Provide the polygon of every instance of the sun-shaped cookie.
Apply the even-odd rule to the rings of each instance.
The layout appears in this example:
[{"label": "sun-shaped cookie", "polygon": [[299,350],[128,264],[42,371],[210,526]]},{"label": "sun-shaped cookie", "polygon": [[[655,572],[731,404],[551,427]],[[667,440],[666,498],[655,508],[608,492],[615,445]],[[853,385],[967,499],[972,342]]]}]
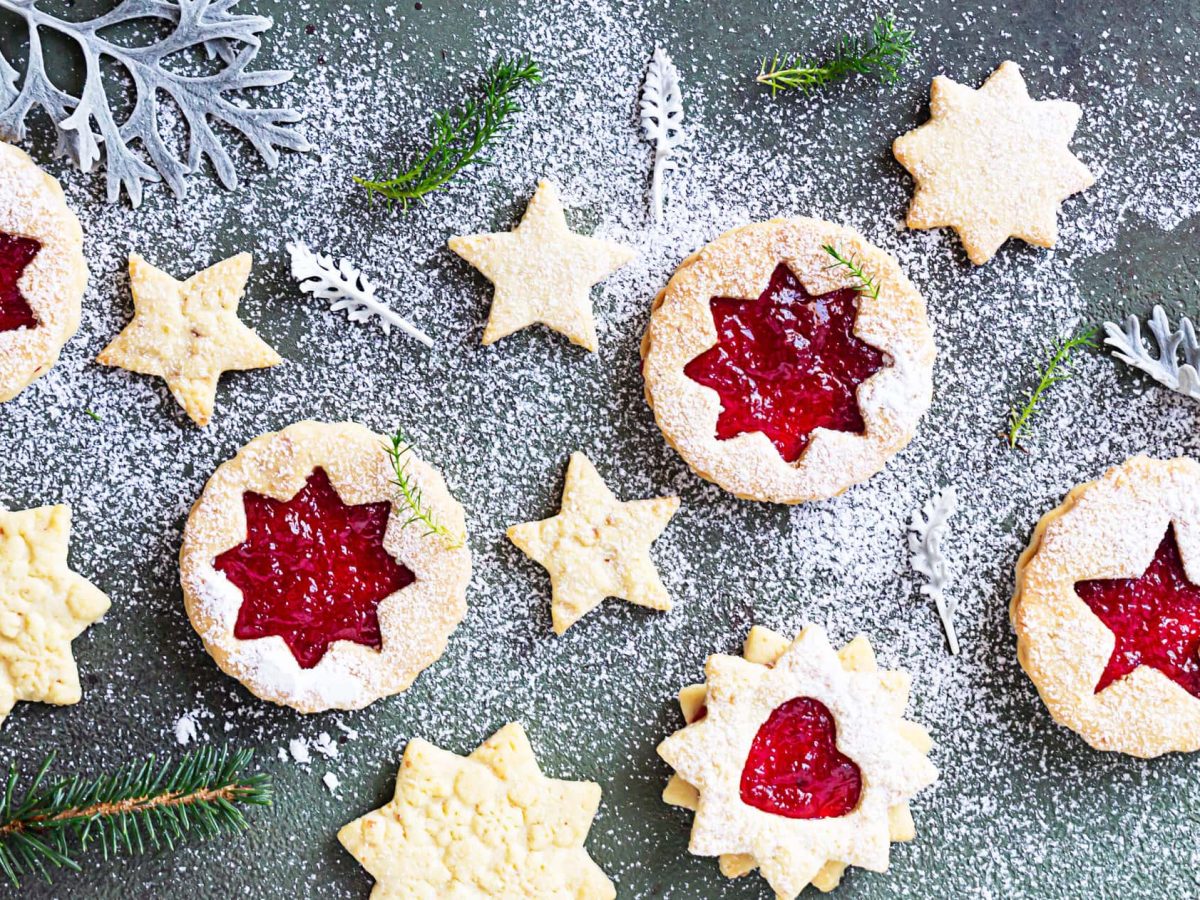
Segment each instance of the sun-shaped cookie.
[{"label": "sun-shaped cookie", "polygon": [[1067,148],[1082,113],[1078,104],[1062,100],[1031,100],[1017,64],[1006,60],[977,91],[940,75],[931,82],[930,121],[894,140],[893,154],[915,179],[916,187],[906,221],[910,229],[950,227],[958,232],[971,263],[986,263],[1010,236],[1040,246],[1053,247],[1058,235],[1057,214],[1064,199],[1092,185],[1095,177]]},{"label": "sun-shaped cookie", "polygon": [[719,855],[722,873],[735,878],[758,867],[779,898],[792,898],[810,884],[825,892],[835,888],[848,864],[883,872],[888,867],[890,842],[911,840],[915,832],[907,801],[938,776],[926,757],[931,745],[925,729],[903,719],[910,683],[906,672],[878,670],[868,640],[861,636],[836,653],[821,628],[809,625],[790,645],[784,637],[756,626],[747,637],[743,658],[715,654],[707,660],[705,685],[693,685],[681,692],[680,703],[689,724],[659,745],[658,752],[677,772],[664,793],[664,800],[696,811],[689,850],[698,855]]},{"label": "sun-shaped cookie", "polygon": [[70,508],[64,504],[13,512],[0,510],[0,723],[18,701],[36,701],[62,705],[76,704],[82,696],[78,673],[71,651],[71,641],[106,612],[111,602],[104,593],[68,567]]},{"label": "sun-shaped cookie", "polygon": [[397,778],[395,796],[388,804],[342,827],[337,839],[377,880],[371,896],[377,900],[423,897],[574,898],[581,900],[609,900],[616,895],[613,884],[588,855],[584,844],[602,794],[595,783],[554,780],[543,776],[521,724],[509,723],[464,759],[416,737],[407,745]]}]

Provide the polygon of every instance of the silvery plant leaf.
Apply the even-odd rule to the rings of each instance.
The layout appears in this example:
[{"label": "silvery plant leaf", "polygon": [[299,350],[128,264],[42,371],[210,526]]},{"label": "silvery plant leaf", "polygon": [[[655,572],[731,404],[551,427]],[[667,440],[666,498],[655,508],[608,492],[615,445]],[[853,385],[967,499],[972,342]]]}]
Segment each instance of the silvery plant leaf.
[{"label": "silvery plant leaf", "polygon": [[678,71],[667,53],[661,48],[656,47],[649,64],[640,102],[640,119],[646,138],[654,146],[654,162],[651,189],[651,200],[655,222],[661,221],[663,213],[663,173],[678,168],[674,152],[684,139],[683,123],[684,113]]},{"label": "silvery plant leaf", "polygon": [[948,529],[948,521],[957,509],[957,494],[952,484],[930,499],[913,515],[908,540],[913,568],[927,579],[920,591],[933,600],[944,628],[951,654],[959,654],[959,643],[954,624],[957,601],[947,597],[945,593],[951,582],[951,575],[941,548],[943,538]]},{"label": "silvery plant leaf", "polygon": [[[272,26],[270,18],[233,12],[239,0],[125,0],[109,12],[85,21],[66,21],[38,8],[38,0],[0,0],[0,7],[24,20],[29,44],[28,61],[24,73],[18,73],[10,62],[0,57],[0,137],[15,142],[26,137],[26,120],[33,109],[42,108],[56,127],[58,154],[67,156],[85,173],[100,162],[106,170],[108,200],[116,203],[123,187],[133,206],[141,205],[144,184],[163,181],[178,195],[184,194],[184,177],[199,171],[207,158],[223,186],[233,190],[238,184],[236,167],[213,126],[225,127],[243,136],[271,169],[278,163],[280,149],[307,151],[310,145],[292,125],[301,119],[294,110],[253,107],[244,92],[285,83],[293,74],[284,70],[249,70],[261,46],[260,35]],[[79,97],[60,89],[48,77],[43,35],[52,32],[76,44],[84,61],[84,82]],[[117,64],[133,86],[133,110],[119,122],[101,74],[102,64]],[[165,35],[157,32],[136,46],[124,46],[102,36],[101,32],[116,25],[152,20],[168,25]],[[166,138],[162,102],[164,96],[172,100],[187,130],[178,155]],[[189,52],[201,52],[215,63],[215,71],[190,75],[163,62],[171,56],[187,60]]]},{"label": "silvery plant leaf", "polygon": [[1148,326],[1151,336],[1144,341],[1140,321],[1136,316],[1131,315],[1126,318],[1123,328],[1114,322],[1106,322],[1104,326],[1107,336],[1105,343],[1115,348],[1115,355],[1124,362],[1143,371],[1168,388],[1200,401],[1200,350],[1194,325],[1187,317],[1181,317],[1178,330],[1173,330],[1163,307],[1155,305]]}]

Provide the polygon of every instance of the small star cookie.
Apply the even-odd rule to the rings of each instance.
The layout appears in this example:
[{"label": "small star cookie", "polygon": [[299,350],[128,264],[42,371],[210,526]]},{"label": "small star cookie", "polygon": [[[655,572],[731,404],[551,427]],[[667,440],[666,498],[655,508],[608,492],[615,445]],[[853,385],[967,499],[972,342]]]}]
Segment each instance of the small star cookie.
[{"label": "small star cookie", "polygon": [[930,121],[894,140],[893,153],[917,183],[906,223],[912,229],[950,227],[957,231],[972,264],[986,263],[1010,236],[1044,247],[1053,247],[1058,236],[1057,214],[1063,200],[1095,183],[1093,174],[1067,148],[1082,113],[1079,104],[1062,100],[1032,101],[1017,64],[1005,60],[977,91],[939,75],[931,82]]},{"label": "small star cookie", "polygon": [[542,180],[517,228],[513,232],[452,237],[447,246],[477,269],[495,285],[495,293],[482,344],[488,345],[531,324],[542,323],[567,336],[572,342],[594,352],[598,348],[590,295],[591,287],[634,258],[635,250],[615,242],[579,235],[569,231],[558,192],[552,183]]},{"label": "small star cookie", "polygon": [[[906,672],[879,670],[869,643],[862,635],[835,653],[822,629],[810,625],[793,641],[756,625],[746,639],[743,658],[714,654],[706,665],[707,684],[687,686],[679,695],[687,726],[659,744],[658,754],[676,770],[663,795],[665,802],[696,811],[689,848],[696,855],[718,855],[722,874],[737,878],[759,867],[778,898],[795,898],[809,883],[824,892],[836,888],[848,864],[883,872],[888,867],[890,842],[911,840],[916,834],[907,801],[938,776],[926,757],[932,743],[921,726],[903,719],[910,683]],[[841,793],[846,804],[833,809]]]},{"label": "small star cookie", "polygon": [[609,595],[656,610],[669,610],[672,603],[649,555],[650,545],[657,539],[681,504],[676,496],[626,502],[618,501],[588,459],[578,451],[570,456],[560,513],[553,518],[511,526],[506,533],[517,547],[548,570],[552,585],[552,617],[554,632],[560,635]]},{"label": "small star cookie", "polygon": [[164,378],[177,401],[197,425],[206,426],[212,417],[218,380],[224,371],[270,367],[281,363],[281,357],[236,316],[251,266],[252,256],[243,252],[214,265],[181,282],[146,262],[139,254],[131,254],[128,265],[135,308],[134,318],[97,358],[99,363]]},{"label": "small star cookie", "polygon": [[418,738],[408,742],[397,778],[395,797],[386,805],[344,826],[338,833],[339,842],[377,879],[372,898],[453,897],[571,897],[583,900],[608,900],[616,896],[613,884],[589,856],[584,844],[602,795],[598,784],[548,779],[541,772],[522,726],[513,722],[500,729],[465,759]]},{"label": "small star cookie", "polygon": [[110,608],[109,597],[69,568],[67,556],[70,526],[70,508],[64,504],[13,512],[0,510],[0,723],[4,720],[18,701],[35,701],[63,705],[76,704],[82,696],[77,671],[69,643]]}]

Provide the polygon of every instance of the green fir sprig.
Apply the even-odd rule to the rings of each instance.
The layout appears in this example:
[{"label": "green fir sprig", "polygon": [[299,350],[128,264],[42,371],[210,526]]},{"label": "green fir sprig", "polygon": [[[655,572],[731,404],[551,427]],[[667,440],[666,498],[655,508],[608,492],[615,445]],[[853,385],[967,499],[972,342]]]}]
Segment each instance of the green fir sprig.
[{"label": "green fir sprig", "polygon": [[1031,419],[1038,409],[1045,393],[1056,384],[1069,379],[1072,373],[1069,367],[1070,357],[1075,350],[1082,347],[1096,348],[1095,338],[1098,330],[1092,328],[1072,337],[1057,340],[1053,346],[1052,353],[1048,361],[1037,371],[1038,379],[1037,385],[1021,407],[1013,406],[1010,411],[1009,428],[1005,438],[1011,449],[1017,448],[1022,433],[1028,431]]},{"label": "green fir sprig", "polygon": [[773,95],[782,90],[798,89],[803,93],[821,87],[852,74],[875,75],[881,82],[889,84],[896,80],[900,69],[912,55],[914,30],[898,28],[892,17],[879,17],[875,21],[866,39],[843,33],[839,39],[834,56],[827,61],[816,61],[804,56],[796,56],[789,64],[777,54],[773,57],[763,59],[757,79],[759,83],[770,86]]},{"label": "green fir sprig", "polygon": [[876,278],[866,273],[859,262],[852,257],[841,254],[834,246],[827,244],[821,248],[834,260],[826,269],[845,268],[857,282],[855,289],[858,293],[866,295],[876,301],[879,296],[880,287]]},{"label": "green fir sprig", "polygon": [[437,536],[444,542],[447,548],[452,550],[460,548],[463,544],[463,539],[452,532],[443,524],[436,521],[430,508],[424,500],[422,491],[409,470],[411,443],[399,428],[389,443],[384,446],[391,461],[394,472],[393,482],[400,492],[401,496],[409,511],[409,517],[403,522],[405,526],[416,523],[424,527],[426,536]]},{"label": "green fir sprig", "polygon": [[422,198],[446,184],[465,168],[476,163],[485,164],[489,161],[479,154],[509,125],[509,117],[521,109],[512,95],[520,86],[541,84],[543,77],[538,65],[528,57],[499,59],[484,76],[481,97],[468,98],[458,107],[437,112],[430,125],[430,149],[404,171],[371,178],[354,177],[354,181],[371,193],[383,196],[389,203],[398,202],[404,210],[414,201]]},{"label": "green fir sprig", "polygon": [[79,856],[93,844],[99,844],[105,860],[121,853],[140,854],[164,845],[172,848],[192,833],[204,839],[248,826],[241,807],[270,805],[273,796],[268,774],[246,774],[253,751],[208,747],[184,755],[177,764],[158,764],[154,756],[89,780],[77,775],[50,783],[46,778],[55,754],[48,755],[27,788],[17,797],[18,772],[11,766],[0,805],[0,869],[16,887],[29,875],[42,875],[49,882],[52,867],[81,871]]}]

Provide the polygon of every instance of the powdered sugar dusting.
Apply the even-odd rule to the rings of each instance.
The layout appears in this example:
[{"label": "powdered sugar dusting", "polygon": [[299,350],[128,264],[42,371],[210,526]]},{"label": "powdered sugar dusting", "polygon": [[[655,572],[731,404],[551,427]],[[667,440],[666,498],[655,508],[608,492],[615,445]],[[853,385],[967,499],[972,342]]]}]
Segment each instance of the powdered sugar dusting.
[{"label": "powdered sugar dusting", "polygon": [[[317,5],[261,1],[246,6],[277,19],[266,50],[300,75],[279,97],[307,114],[304,131],[319,153],[286,156],[271,176],[251,166],[237,194],[194,179],[183,203],[151,188],[139,212],[104,204],[102,179],[73,172],[42,143],[31,147],[83,217],[91,276],[81,329],[53,370],[0,409],[0,496],[13,509],[64,500],[75,509],[71,564],[113,596],[111,612],[75,642],[84,700],[72,708],[23,705],[4,723],[5,757],[30,772],[53,745],[63,768],[98,768],[147,751],[179,750],[170,731],[180,711],[204,703],[224,740],[258,747],[280,797],[274,809],[252,811],[256,834],[56,875],[54,894],[161,895],[185,880],[201,894],[365,897],[371,879],[331,841],[337,826],[387,801],[404,745],[414,736],[465,754],[507,721],[521,720],[548,776],[600,782],[605,796],[587,847],[626,897],[762,897],[762,879],[723,880],[711,861],[686,854],[689,815],[661,805],[667,770],[652,748],[680,725],[674,693],[700,677],[706,655],[736,649],[753,621],[790,634],[805,620],[824,624],[836,646],[866,631],[884,666],[913,673],[911,716],[931,729],[940,781],[913,800],[917,841],[893,848],[889,873],[848,872],[842,891],[874,899],[927,890],[945,896],[1192,895],[1195,843],[1179,839],[1179,821],[1200,808],[1195,759],[1167,757],[1148,764],[1095,751],[1052,721],[1017,662],[1006,612],[1016,558],[1038,518],[1071,488],[1135,453],[1200,456],[1196,406],[1099,353],[1079,356],[1076,376],[1050,392],[1022,454],[996,436],[1049,340],[1078,326],[1164,305],[1172,320],[1200,312],[1194,295],[1200,180],[1196,25],[1182,4],[1124,8],[1113,4],[865,3],[648,4],[610,0],[490,3],[486,19],[451,3]],[[177,558],[185,515],[215,467],[255,436],[307,418],[359,421],[382,433],[400,422],[467,508],[474,564],[468,612],[443,657],[404,693],[353,713],[304,716],[257,700],[212,664],[181,608]],[[643,399],[637,350],[653,297],[685,256],[731,227],[776,216],[811,216],[849,225],[892,254],[926,299],[938,349],[932,406],[911,444],[878,475],[836,500],[786,508],[742,502],[698,479],[664,442]],[[985,268],[970,268],[953,233],[898,231],[912,188],[887,146],[926,118],[929,82],[937,72],[977,85],[1006,57],[1018,61],[1036,97],[1078,101],[1084,114],[1071,148],[1098,177],[1095,186],[1064,203],[1056,251],[1008,243]],[[240,316],[287,359],[281,367],[223,377],[213,425],[193,428],[159,381],[91,363],[131,315],[123,260],[134,250],[177,272],[194,271],[244,249],[256,257]],[[565,459],[583,450],[619,496],[681,495],[681,512],[651,553],[676,604],[668,615],[609,602],[557,640],[550,635],[548,579],[502,536],[505,526],[557,511]],[[635,246],[640,255],[593,291],[601,350],[592,356],[540,327],[480,347],[492,286],[444,248],[449,235],[511,229],[542,176],[559,183],[571,228]],[[492,159],[405,215],[368,202],[349,182],[417,146],[429,117],[499,50],[529,50],[548,72]],[[886,11],[918,29],[919,56],[895,90],[853,79],[805,99],[756,91],[752,78],[765,52],[828,49],[832,27]],[[439,339],[432,353],[404,339],[358,328],[295,292],[283,244],[295,236],[378,275],[379,292]],[[663,224],[646,223],[650,160],[637,126],[637,93],[655,40],[669,49],[688,89],[690,160],[672,179]],[[944,483],[960,487],[954,540],[945,549],[956,580],[961,655],[946,655],[936,611],[920,598],[903,539],[911,512]],[[338,745],[336,799],[316,775],[272,755],[297,734],[313,740],[340,718],[362,737]]]}]

